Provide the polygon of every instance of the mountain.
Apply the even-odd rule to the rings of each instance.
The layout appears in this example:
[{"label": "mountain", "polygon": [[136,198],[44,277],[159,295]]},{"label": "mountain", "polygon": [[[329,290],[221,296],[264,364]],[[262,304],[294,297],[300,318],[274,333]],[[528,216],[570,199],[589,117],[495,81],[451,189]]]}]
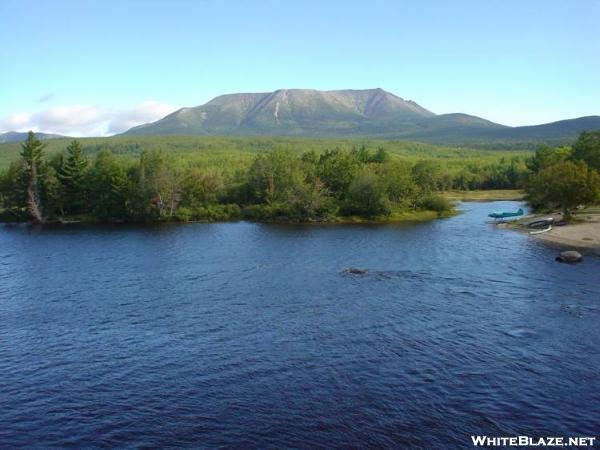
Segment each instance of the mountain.
[{"label": "mountain", "polygon": [[558,143],[571,141],[582,131],[600,128],[600,116],[591,116],[533,126],[509,127],[474,116],[460,113],[436,115],[413,101],[404,99],[381,89],[323,91],[303,89],[285,89],[267,93],[251,93],[222,95],[201,106],[180,109],[155,122],[134,127],[123,134],[128,135],[271,135],[325,137],[359,137],[405,139],[442,144],[482,146],[490,145],[529,146],[540,143]]},{"label": "mountain", "polygon": [[[0,143],[4,143],[21,142],[27,138],[28,132],[22,132],[8,131],[10,132],[0,133]],[[64,138],[67,136],[37,132],[36,137],[41,140],[54,139]]]},{"label": "mountain", "polygon": [[495,130],[489,133],[489,137],[495,137],[503,139],[546,139],[561,138],[565,136],[575,137],[583,131],[600,129],[600,116],[587,116],[579,118],[565,120],[539,125],[515,127],[501,130]]},{"label": "mountain", "polygon": [[220,96],[201,106],[190,108],[183,108],[155,122],[130,129],[125,134],[162,134],[257,135],[291,135],[314,136],[375,135],[384,132],[393,132],[400,127],[407,130],[412,128],[414,121],[436,115],[412,101],[403,99],[381,89],[325,91],[298,89],[286,89],[268,93],[233,94]]},{"label": "mountain", "polygon": [[543,143],[555,145],[569,143],[576,139],[582,131],[595,130],[600,130],[600,116],[589,116],[549,123],[540,125],[513,127],[504,126],[473,116],[462,114],[445,114],[420,122],[421,130],[402,134],[401,138],[438,144],[467,145],[475,147],[516,148],[532,148]]},{"label": "mountain", "polygon": [[504,130],[511,129],[509,127],[495,123],[479,117],[461,113],[452,113],[439,115],[418,121],[414,124],[418,127],[399,136],[416,140],[433,141],[446,141],[456,139],[466,139]]}]

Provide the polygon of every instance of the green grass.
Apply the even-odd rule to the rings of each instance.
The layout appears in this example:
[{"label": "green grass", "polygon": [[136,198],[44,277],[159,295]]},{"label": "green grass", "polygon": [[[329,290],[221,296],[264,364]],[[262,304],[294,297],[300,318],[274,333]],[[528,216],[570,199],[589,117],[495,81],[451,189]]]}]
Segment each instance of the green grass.
[{"label": "green grass", "polygon": [[457,210],[452,209],[452,210],[441,213],[429,210],[405,211],[394,212],[388,216],[365,217],[357,216],[337,216],[328,223],[347,224],[366,224],[399,223],[408,222],[406,223],[425,222],[430,221],[435,219],[452,217],[458,214]]},{"label": "green grass", "polygon": [[600,205],[594,205],[596,206],[590,206],[576,211],[578,215],[585,214],[600,214]]},{"label": "green grass", "polygon": [[484,190],[462,191],[457,191],[455,190],[442,192],[442,195],[450,201],[486,201],[509,200],[523,200],[525,196],[524,191],[518,190],[507,189],[505,190]]}]

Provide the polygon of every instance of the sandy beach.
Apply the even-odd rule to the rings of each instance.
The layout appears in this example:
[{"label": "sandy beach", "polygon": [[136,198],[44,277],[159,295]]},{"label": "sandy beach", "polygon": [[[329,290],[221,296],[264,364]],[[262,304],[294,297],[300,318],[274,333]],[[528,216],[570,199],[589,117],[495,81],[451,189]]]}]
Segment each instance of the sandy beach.
[{"label": "sandy beach", "polygon": [[[584,250],[589,253],[600,255],[600,214],[596,213],[590,214],[582,213],[575,216],[582,222],[561,226],[553,226],[550,231],[539,234],[530,235],[532,238],[563,247],[570,247],[576,249]],[[562,219],[562,214],[555,214],[539,214],[527,216],[517,221],[507,224],[509,228],[514,228],[524,232],[533,231],[527,228],[527,224],[545,218],[553,217],[556,223]]]}]

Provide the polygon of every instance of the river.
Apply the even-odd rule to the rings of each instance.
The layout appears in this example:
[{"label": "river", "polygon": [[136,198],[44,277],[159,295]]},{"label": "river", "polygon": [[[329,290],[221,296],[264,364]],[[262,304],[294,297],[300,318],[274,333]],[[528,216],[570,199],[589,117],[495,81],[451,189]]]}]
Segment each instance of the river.
[{"label": "river", "polygon": [[[428,223],[393,225],[272,225],[247,222],[144,227],[74,227],[36,229],[21,225],[0,225],[0,447],[126,447],[165,446],[250,448],[458,448],[471,446],[471,435],[512,436],[597,436],[600,429],[600,258],[590,257],[577,266],[555,263],[556,251],[523,234],[485,224],[488,211],[521,207],[519,202],[463,203],[461,215]],[[369,269],[365,275],[344,274],[346,267]]]}]

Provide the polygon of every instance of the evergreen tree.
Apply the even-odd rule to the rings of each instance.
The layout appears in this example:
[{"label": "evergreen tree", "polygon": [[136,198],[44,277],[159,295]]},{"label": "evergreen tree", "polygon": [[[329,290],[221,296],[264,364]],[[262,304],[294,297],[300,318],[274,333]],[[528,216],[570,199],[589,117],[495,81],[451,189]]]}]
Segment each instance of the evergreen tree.
[{"label": "evergreen tree", "polygon": [[66,199],[65,212],[75,214],[85,212],[87,205],[87,195],[85,187],[86,183],[86,171],[88,164],[86,157],[84,156],[82,146],[77,140],[73,140],[67,148],[67,156],[64,160],[58,171],[57,176],[64,189]]},{"label": "evergreen tree", "polygon": [[31,130],[26,140],[22,145],[22,149],[21,156],[24,160],[27,182],[27,208],[32,218],[35,222],[42,223],[45,221],[40,197],[39,180],[39,174],[42,163],[43,150],[45,146],[35,135]]},{"label": "evergreen tree", "polygon": [[1,206],[10,212],[11,216],[19,220],[24,218],[23,213],[27,206],[27,202],[28,194],[27,190],[28,184],[28,173],[25,169],[25,164],[22,158],[12,163],[4,174],[0,186],[2,201]]},{"label": "evergreen tree", "polygon": [[45,216],[50,218],[62,215],[64,204],[64,192],[55,170],[49,163],[43,163],[39,176],[40,194],[40,199],[43,206]]},{"label": "evergreen tree", "polygon": [[95,217],[101,220],[109,220],[115,218],[122,218],[123,208],[125,201],[125,189],[122,185],[126,183],[123,179],[124,175],[123,170],[115,156],[109,151],[103,151],[98,154],[90,170],[89,179],[90,198],[92,207],[91,212]]},{"label": "evergreen tree", "polygon": [[370,159],[370,162],[379,163],[383,163],[389,160],[390,156],[386,149],[380,146],[375,153]]},{"label": "evergreen tree", "polygon": [[110,201],[112,216],[117,219],[126,219],[128,215],[127,206],[127,197],[129,186],[129,182],[127,175],[123,169],[119,167],[113,174],[111,178]]},{"label": "evergreen tree", "polygon": [[371,158],[370,152],[369,151],[364,144],[357,148],[355,147],[354,146],[351,152],[354,157],[361,163],[364,164],[370,162]]}]

